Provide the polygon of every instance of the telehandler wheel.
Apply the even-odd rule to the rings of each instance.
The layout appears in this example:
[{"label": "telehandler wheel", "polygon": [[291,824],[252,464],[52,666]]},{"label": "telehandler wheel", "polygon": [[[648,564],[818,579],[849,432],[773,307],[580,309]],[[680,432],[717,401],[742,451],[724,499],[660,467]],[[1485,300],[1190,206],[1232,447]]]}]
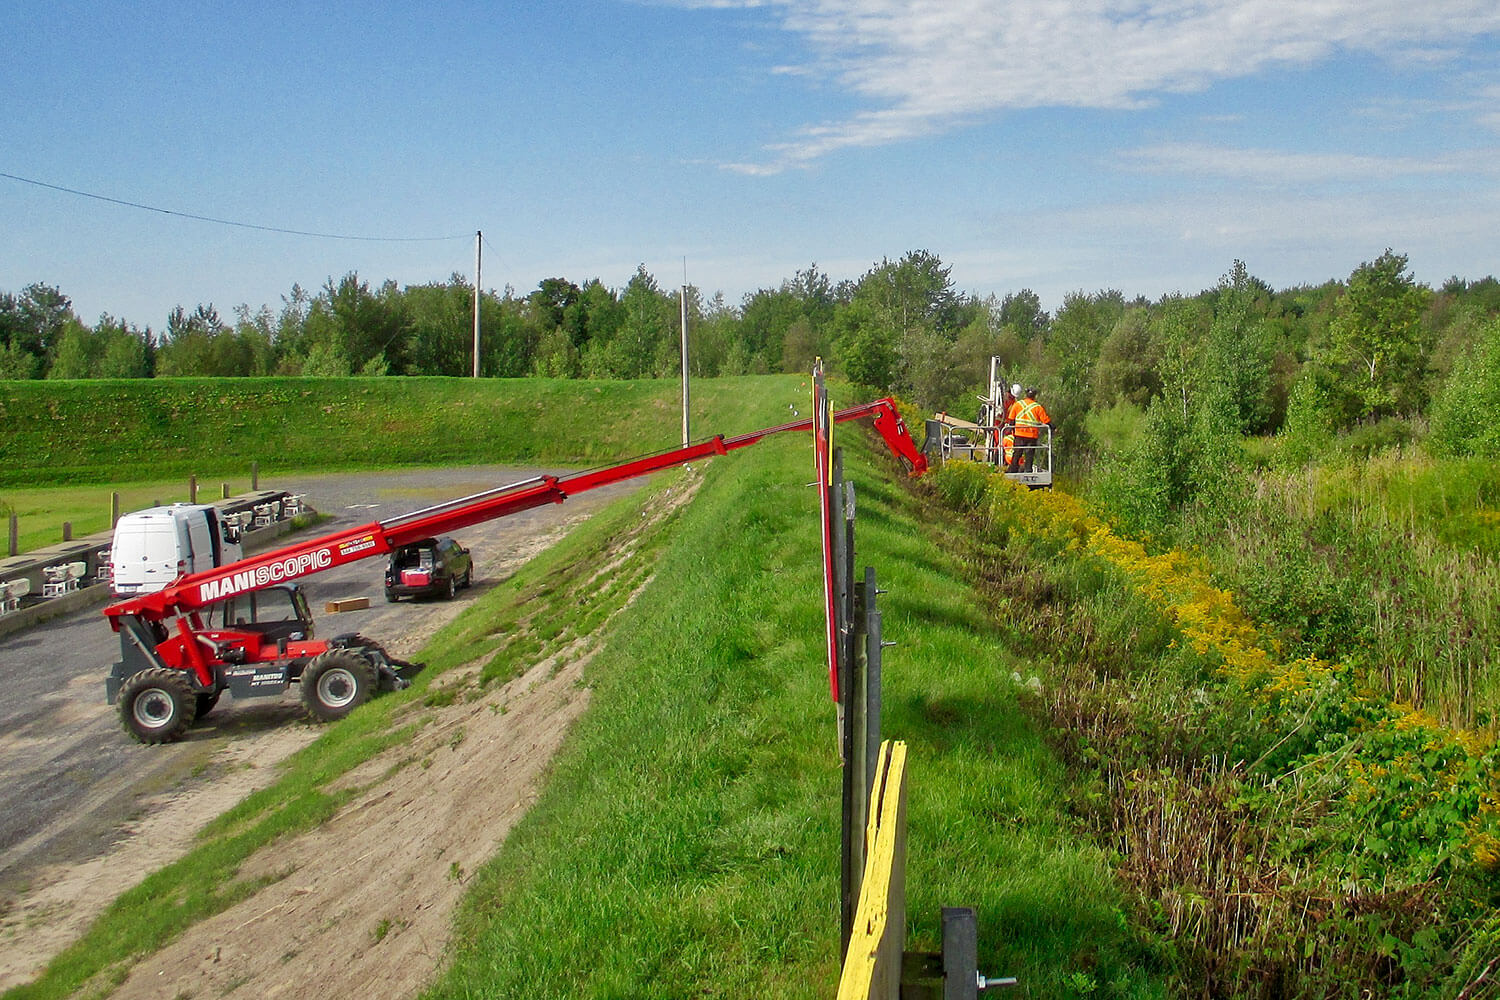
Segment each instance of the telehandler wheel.
[{"label": "telehandler wheel", "polygon": [[311,716],[320,721],[334,721],[348,715],[354,708],[370,699],[376,687],[376,677],[373,665],[362,655],[347,649],[336,649],[324,652],[308,663],[301,676],[302,702]]},{"label": "telehandler wheel", "polygon": [[166,668],[150,668],[132,675],[121,687],[117,702],[124,728],[142,743],[159,744],[179,739],[193,723],[197,715],[196,697],[191,690],[187,676],[182,671]]}]

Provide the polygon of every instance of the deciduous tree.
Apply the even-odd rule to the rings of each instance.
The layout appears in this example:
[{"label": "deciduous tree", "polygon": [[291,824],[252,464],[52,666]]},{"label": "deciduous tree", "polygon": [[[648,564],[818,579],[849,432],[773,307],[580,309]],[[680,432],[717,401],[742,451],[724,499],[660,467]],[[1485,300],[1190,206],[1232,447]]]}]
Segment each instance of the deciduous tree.
[{"label": "deciduous tree", "polygon": [[1408,257],[1388,249],[1374,261],[1363,263],[1351,274],[1345,294],[1338,301],[1329,331],[1329,344],[1324,360],[1339,375],[1338,386],[1346,398],[1346,414],[1356,419],[1370,419],[1418,410],[1429,348],[1420,319],[1432,293],[1407,271]]}]

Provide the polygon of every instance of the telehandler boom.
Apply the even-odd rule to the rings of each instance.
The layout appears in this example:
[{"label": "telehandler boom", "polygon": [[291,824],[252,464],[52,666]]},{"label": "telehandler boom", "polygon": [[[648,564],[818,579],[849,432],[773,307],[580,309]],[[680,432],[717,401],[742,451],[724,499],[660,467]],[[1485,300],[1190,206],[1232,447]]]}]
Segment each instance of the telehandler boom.
[{"label": "telehandler boom", "polygon": [[[179,738],[195,720],[208,712],[226,689],[236,698],[281,695],[293,681],[300,684],[303,704],[314,719],[341,719],[376,691],[404,688],[416,666],[391,657],[378,642],[353,633],[319,641],[298,578],[358,560],[380,556],[406,544],[566,499],[586,491],[752,445],[773,434],[812,429],[810,418],[731,437],[717,436],[703,442],[608,467],[560,476],[544,475],[273,550],[223,566],[181,577],[163,590],[117,602],[103,611],[120,637],[121,654],[106,682],[107,699],[117,705],[125,729],[143,743],[164,743]],[[917,476],[927,465],[890,398],[835,412],[835,423],[869,417],[893,453]]]}]

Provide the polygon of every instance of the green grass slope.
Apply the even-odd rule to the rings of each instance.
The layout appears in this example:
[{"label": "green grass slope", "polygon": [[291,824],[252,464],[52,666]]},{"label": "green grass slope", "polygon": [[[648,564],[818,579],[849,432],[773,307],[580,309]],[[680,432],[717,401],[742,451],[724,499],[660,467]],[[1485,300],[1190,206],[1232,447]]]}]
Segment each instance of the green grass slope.
[{"label": "green grass slope", "polygon": [[[429,997],[829,997],[838,971],[839,766],[822,650],[820,552],[806,438],[780,438],[709,467],[706,484],[663,543],[654,580],[624,615],[589,672],[595,695],[536,806],[477,880],[459,921],[458,954]],[[860,558],[882,574],[885,637],[897,641],[885,667],[885,734],[910,744],[909,914],[918,944],[937,950],[941,905],[977,907],[984,971],[1022,977],[1021,996],[1153,996],[1160,992],[1127,938],[1105,857],[1078,835],[1066,814],[1067,778],[1018,707],[1011,672],[1026,669],[1004,651],[959,562],[934,543],[919,502],[897,483],[893,463],[859,435],[843,434],[858,492]]]},{"label": "green grass slope", "polygon": [[[676,381],[586,382],[544,379],[386,378],[305,378],[108,380],[65,382],[3,381],[0,391],[0,488],[66,483],[134,482],[171,476],[243,474],[251,461],[259,461],[263,476],[274,471],[468,463],[592,464],[613,462],[680,444],[680,387]],[[748,431],[789,420],[788,406],[809,396],[797,376],[759,376],[694,382],[691,415],[694,438]]]}]

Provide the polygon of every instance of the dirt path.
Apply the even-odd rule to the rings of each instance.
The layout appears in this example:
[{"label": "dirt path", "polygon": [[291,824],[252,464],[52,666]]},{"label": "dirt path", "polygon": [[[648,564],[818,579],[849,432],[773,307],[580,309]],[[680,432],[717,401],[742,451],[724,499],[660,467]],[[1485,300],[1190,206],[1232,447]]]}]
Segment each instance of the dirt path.
[{"label": "dirt path", "polygon": [[579,659],[556,671],[548,660],[481,700],[447,708],[410,743],[376,758],[344,780],[346,786],[372,782],[327,825],[255,855],[240,874],[246,878],[285,876],[242,903],[190,929],[182,938],[138,965],[111,997],[127,1000],[182,996],[282,998],[366,998],[411,996],[429,983],[445,954],[454,910],[471,873],[490,857],[533,799],[540,776],[588,699],[580,681],[585,660]]}]

